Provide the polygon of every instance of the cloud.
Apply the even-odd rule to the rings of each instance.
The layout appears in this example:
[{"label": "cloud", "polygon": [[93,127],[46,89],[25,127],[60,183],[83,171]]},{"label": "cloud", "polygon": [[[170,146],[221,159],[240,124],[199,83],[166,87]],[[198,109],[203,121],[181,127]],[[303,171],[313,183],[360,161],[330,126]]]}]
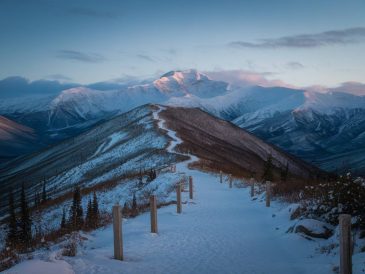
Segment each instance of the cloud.
[{"label": "cloud", "polygon": [[84,53],[79,51],[69,50],[59,50],[56,56],[59,58],[63,59],[74,60],[82,62],[93,63],[99,63],[105,61],[106,59],[105,57],[99,54],[93,53]]},{"label": "cloud", "polygon": [[329,91],[336,92],[341,92],[350,93],[356,95],[365,96],[365,84],[363,83],[352,81],[348,81],[350,82],[345,82],[340,84],[338,87],[330,88]]},{"label": "cloud", "polygon": [[233,47],[242,48],[272,49],[281,48],[313,48],[325,46],[336,45],[342,45],[349,44],[358,43],[365,40],[365,27],[357,27],[355,28],[351,28],[340,30],[334,30],[323,32],[311,34],[302,34],[289,36],[285,36],[273,39],[269,38],[261,39],[256,42],[238,41],[234,41],[229,43],[228,45]]},{"label": "cloud", "polygon": [[237,86],[241,86],[241,87],[257,85],[265,87],[281,86],[282,87],[295,88],[295,87],[282,81],[278,79],[273,79],[271,80],[266,77],[275,75],[275,73],[269,72],[258,72],[246,70],[220,70],[218,71],[208,71],[204,72],[207,76],[214,80],[218,80],[227,82],[232,85]]},{"label": "cloud", "polygon": [[69,77],[62,74],[51,74],[53,75],[48,75],[44,78],[46,79],[53,80],[64,81],[62,82],[68,81],[72,81],[72,78]]},{"label": "cloud", "polygon": [[296,70],[304,68],[304,65],[299,62],[288,62],[286,65],[287,68],[291,69]]},{"label": "cloud", "polygon": [[156,60],[150,56],[142,54],[137,54],[136,57],[138,57],[140,59],[151,62],[155,62]]},{"label": "cloud", "polygon": [[78,86],[78,84],[70,83],[61,83],[57,81],[44,80],[29,81],[28,79],[18,76],[13,76],[0,80],[0,98],[5,98],[20,97],[29,95],[40,94],[56,94],[63,90]]},{"label": "cloud", "polygon": [[90,84],[87,85],[87,87],[98,90],[105,90],[120,89],[127,88],[127,87],[144,83],[145,82],[138,77],[130,75],[123,75],[120,77],[116,78],[105,81],[98,82]]},{"label": "cloud", "polygon": [[82,7],[74,7],[67,10],[68,13],[71,14],[79,16],[84,16],[97,18],[112,19],[117,17],[118,15],[114,13],[107,11],[102,11],[88,8]]},{"label": "cloud", "polygon": [[161,51],[170,55],[175,56],[178,54],[178,50],[174,48],[169,48],[165,49],[161,49]]}]

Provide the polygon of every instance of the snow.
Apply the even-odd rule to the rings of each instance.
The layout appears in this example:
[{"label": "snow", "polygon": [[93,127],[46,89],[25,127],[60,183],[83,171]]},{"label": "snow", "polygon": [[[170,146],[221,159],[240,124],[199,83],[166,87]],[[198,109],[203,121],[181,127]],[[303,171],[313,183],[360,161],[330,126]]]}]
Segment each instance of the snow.
[{"label": "snow", "polygon": [[54,274],[58,273],[63,274],[73,274],[75,273],[72,268],[66,261],[62,260],[45,261],[39,260],[40,259],[36,259],[34,260],[26,261],[18,265],[17,265],[8,271],[3,272],[5,273],[12,274],[49,274],[53,273]]},{"label": "snow", "polygon": [[[273,201],[270,208],[265,208],[263,195],[251,200],[248,188],[229,188],[226,182],[220,185],[217,175],[189,169],[187,164],[198,159],[193,155],[190,160],[177,164],[177,174],[192,175],[194,182],[194,200],[189,200],[187,191],[183,193],[183,213],[177,215],[175,205],[168,206],[158,209],[158,234],[150,234],[150,218],[149,213],[142,214],[132,219],[123,219],[124,261],[113,260],[113,234],[111,226],[83,235],[88,239],[80,246],[76,257],[60,257],[54,261],[35,259],[21,263],[4,273],[42,273],[41,270],[54,268],[49,273],[74,273],[93,273],[268,273],[272,274],[293,273],[333,273],[333,269],[339,263],[338,252],[325,254],[318,250],[329,241],[316,239],[310,242],[297,234],[285,232],[298,221],[289,221],[293,205],[287,205],[277,201]],[[164,122],[158,114],[164,109],[161,105],[158,110],[153,114],[159,125],[173,139],[167,149],[173,153],[175,145],[181,142],[176,133],[166,128]],[[359,253],[354,255],[355,273],[360,273],[364,265],[364,256]],[[170,178],[159,178],[150,185],[152,190]],[[159,195],[158,202],[162,201],[162,195]],[[162,194],[165,190],[161,188],[159,193]],[[312,226],[316,222],[308,221]],[[336,240],[334,235],[331,240]]]},{"label": "snow", "polygon": [[[188,200],[188,193],[183,193],[183,201],[188,203],[183,205],[183,213],[178,215],[174,206],[165,207],[158,210],[158,217],[159,235],[149,233],[149,213],[143,214],[134,219],[124,220],[123,229],[125,260],[121,262],[112,259],[113,255],[112,226],[93,232],[88,235],[89,240],[85,242],[76,258],[64,258],[76,273],[281,273],[332,273],[332,268],[338,259],[321,254],[314,254],[318,242],[306,240],[296,234],[285,234],[288,223],[288,208],[281,208],[280,204],[273,203],[273,208],[267,209],[262,202],[251,201],[248,189],[229,189],[227,184],[220,184],[218,177],[198,171],[188,170],[184,164],[176,166],[178,170],[193,176],[195,185],[195,197],[193,201]],[[30,267],[31,263],[27,263],[23,273],[28,273],[26,267]]]},{"label": "snow", "polygon": [[128,134],[124,132],[116,132],[109,136],[106,142],[99,146],[98,148],[92,157],[93,157],[101,153],[103,153],[105,152],[112,147],[117,143],[125,138]]}]

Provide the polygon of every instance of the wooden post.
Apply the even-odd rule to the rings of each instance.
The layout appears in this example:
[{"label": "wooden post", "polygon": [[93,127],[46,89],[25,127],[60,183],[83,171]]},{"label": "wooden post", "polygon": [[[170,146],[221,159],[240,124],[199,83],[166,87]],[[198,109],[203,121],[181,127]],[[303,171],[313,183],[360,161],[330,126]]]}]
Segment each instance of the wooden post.
[{"label": "wooden post", "polygon": [[229,174],[229,188],[232,188],[232,174]]},{"label": "wooden post", "polygon": [[192,176],[189,176],[189,198],[192,199],[193,199],[193,180]]},{"label": "wooden post", "polygon": [[122,221],[121,206],[117,204],[113,206],[112,212],[113,216],[113,222],[114,242],[114,258],[118,260],[123,260],[123,248],[122,229]]},{"label": "wooden post", "polygon": [[220,183],[223,183],[223,174],[221,170],[220,173]]},{"label": "wooden post", "polygon": [[270,181],[266,181],[266,207],[270,207],[270,203],[271,189],[271,185]]},{"label": "wooden post", "polygon": [[151,233],[158,233],[157,218],[157,206],[156,195],[151,195],[150,198],[150,206],[151,224]]},{"label": "wooden post", "polygon": [[251,189],[251,197],[254,197],[254,179],[252,178],[250,179]]},{"label": "wooden post", "polygon": [[181,193],[181,183],[178,183],[176,188],[177,204],[177,212],[179,215],[182,211]]},{"label": "wooden post", "polygon": [[342,214],[339,216],[340,232],[340,274],[352,274],[352,264],[351,243],[351,215],[347,214]]}]

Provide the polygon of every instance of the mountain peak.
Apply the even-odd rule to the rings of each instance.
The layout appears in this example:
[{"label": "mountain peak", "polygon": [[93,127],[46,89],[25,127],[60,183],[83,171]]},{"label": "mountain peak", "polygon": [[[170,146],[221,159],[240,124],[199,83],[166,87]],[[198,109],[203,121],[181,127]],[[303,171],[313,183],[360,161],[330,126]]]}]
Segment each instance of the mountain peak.
[{"label": "mountain peak", "polygon": [[190,69],[188,70],[181,70],[171,71],[163,75],[157,80],[153,82],[155,88],[163,93],[175,96],[178,96],[192,94],[202,98],[212,97],[226,93],[228,84],[224,82],[216,81],[211,80],[209,77],[202,73],[201,73],[194,69]]},{"label": "mountain peak", "polygon": [[170,71],[164,74],[160,77],[160,79],[165,78],[175,78],[173,79],[178,80],[182,81],[184,79],[189,80],[193,80],[197,81],[202,80],[210,80],[208,76],[200,72],[199,72],[195,69],[189,69],[187,70],[176,70]]}]

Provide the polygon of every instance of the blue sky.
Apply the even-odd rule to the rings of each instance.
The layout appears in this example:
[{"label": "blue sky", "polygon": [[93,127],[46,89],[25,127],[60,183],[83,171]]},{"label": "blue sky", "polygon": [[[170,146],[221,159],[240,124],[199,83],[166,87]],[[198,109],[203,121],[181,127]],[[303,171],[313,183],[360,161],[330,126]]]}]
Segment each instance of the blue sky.
[{"label": "blue sky", "polygon": [[42,79],[53,79],[70,82],[89,83],[114,79],[145,78],[154,77],[169,70],[194,68],[223,79],[229,74],[257,79],[301,87],[315,85],[335,86],[347,81],[364,82],[365,68],[365,1],[308,0],[304,1],[291,0],[219,1],[158,1],[126,0],[120,1],[106,0],[102,1],[10,0],[0,0],[0,79],[16,75],[25,77],[31,80]]}]

